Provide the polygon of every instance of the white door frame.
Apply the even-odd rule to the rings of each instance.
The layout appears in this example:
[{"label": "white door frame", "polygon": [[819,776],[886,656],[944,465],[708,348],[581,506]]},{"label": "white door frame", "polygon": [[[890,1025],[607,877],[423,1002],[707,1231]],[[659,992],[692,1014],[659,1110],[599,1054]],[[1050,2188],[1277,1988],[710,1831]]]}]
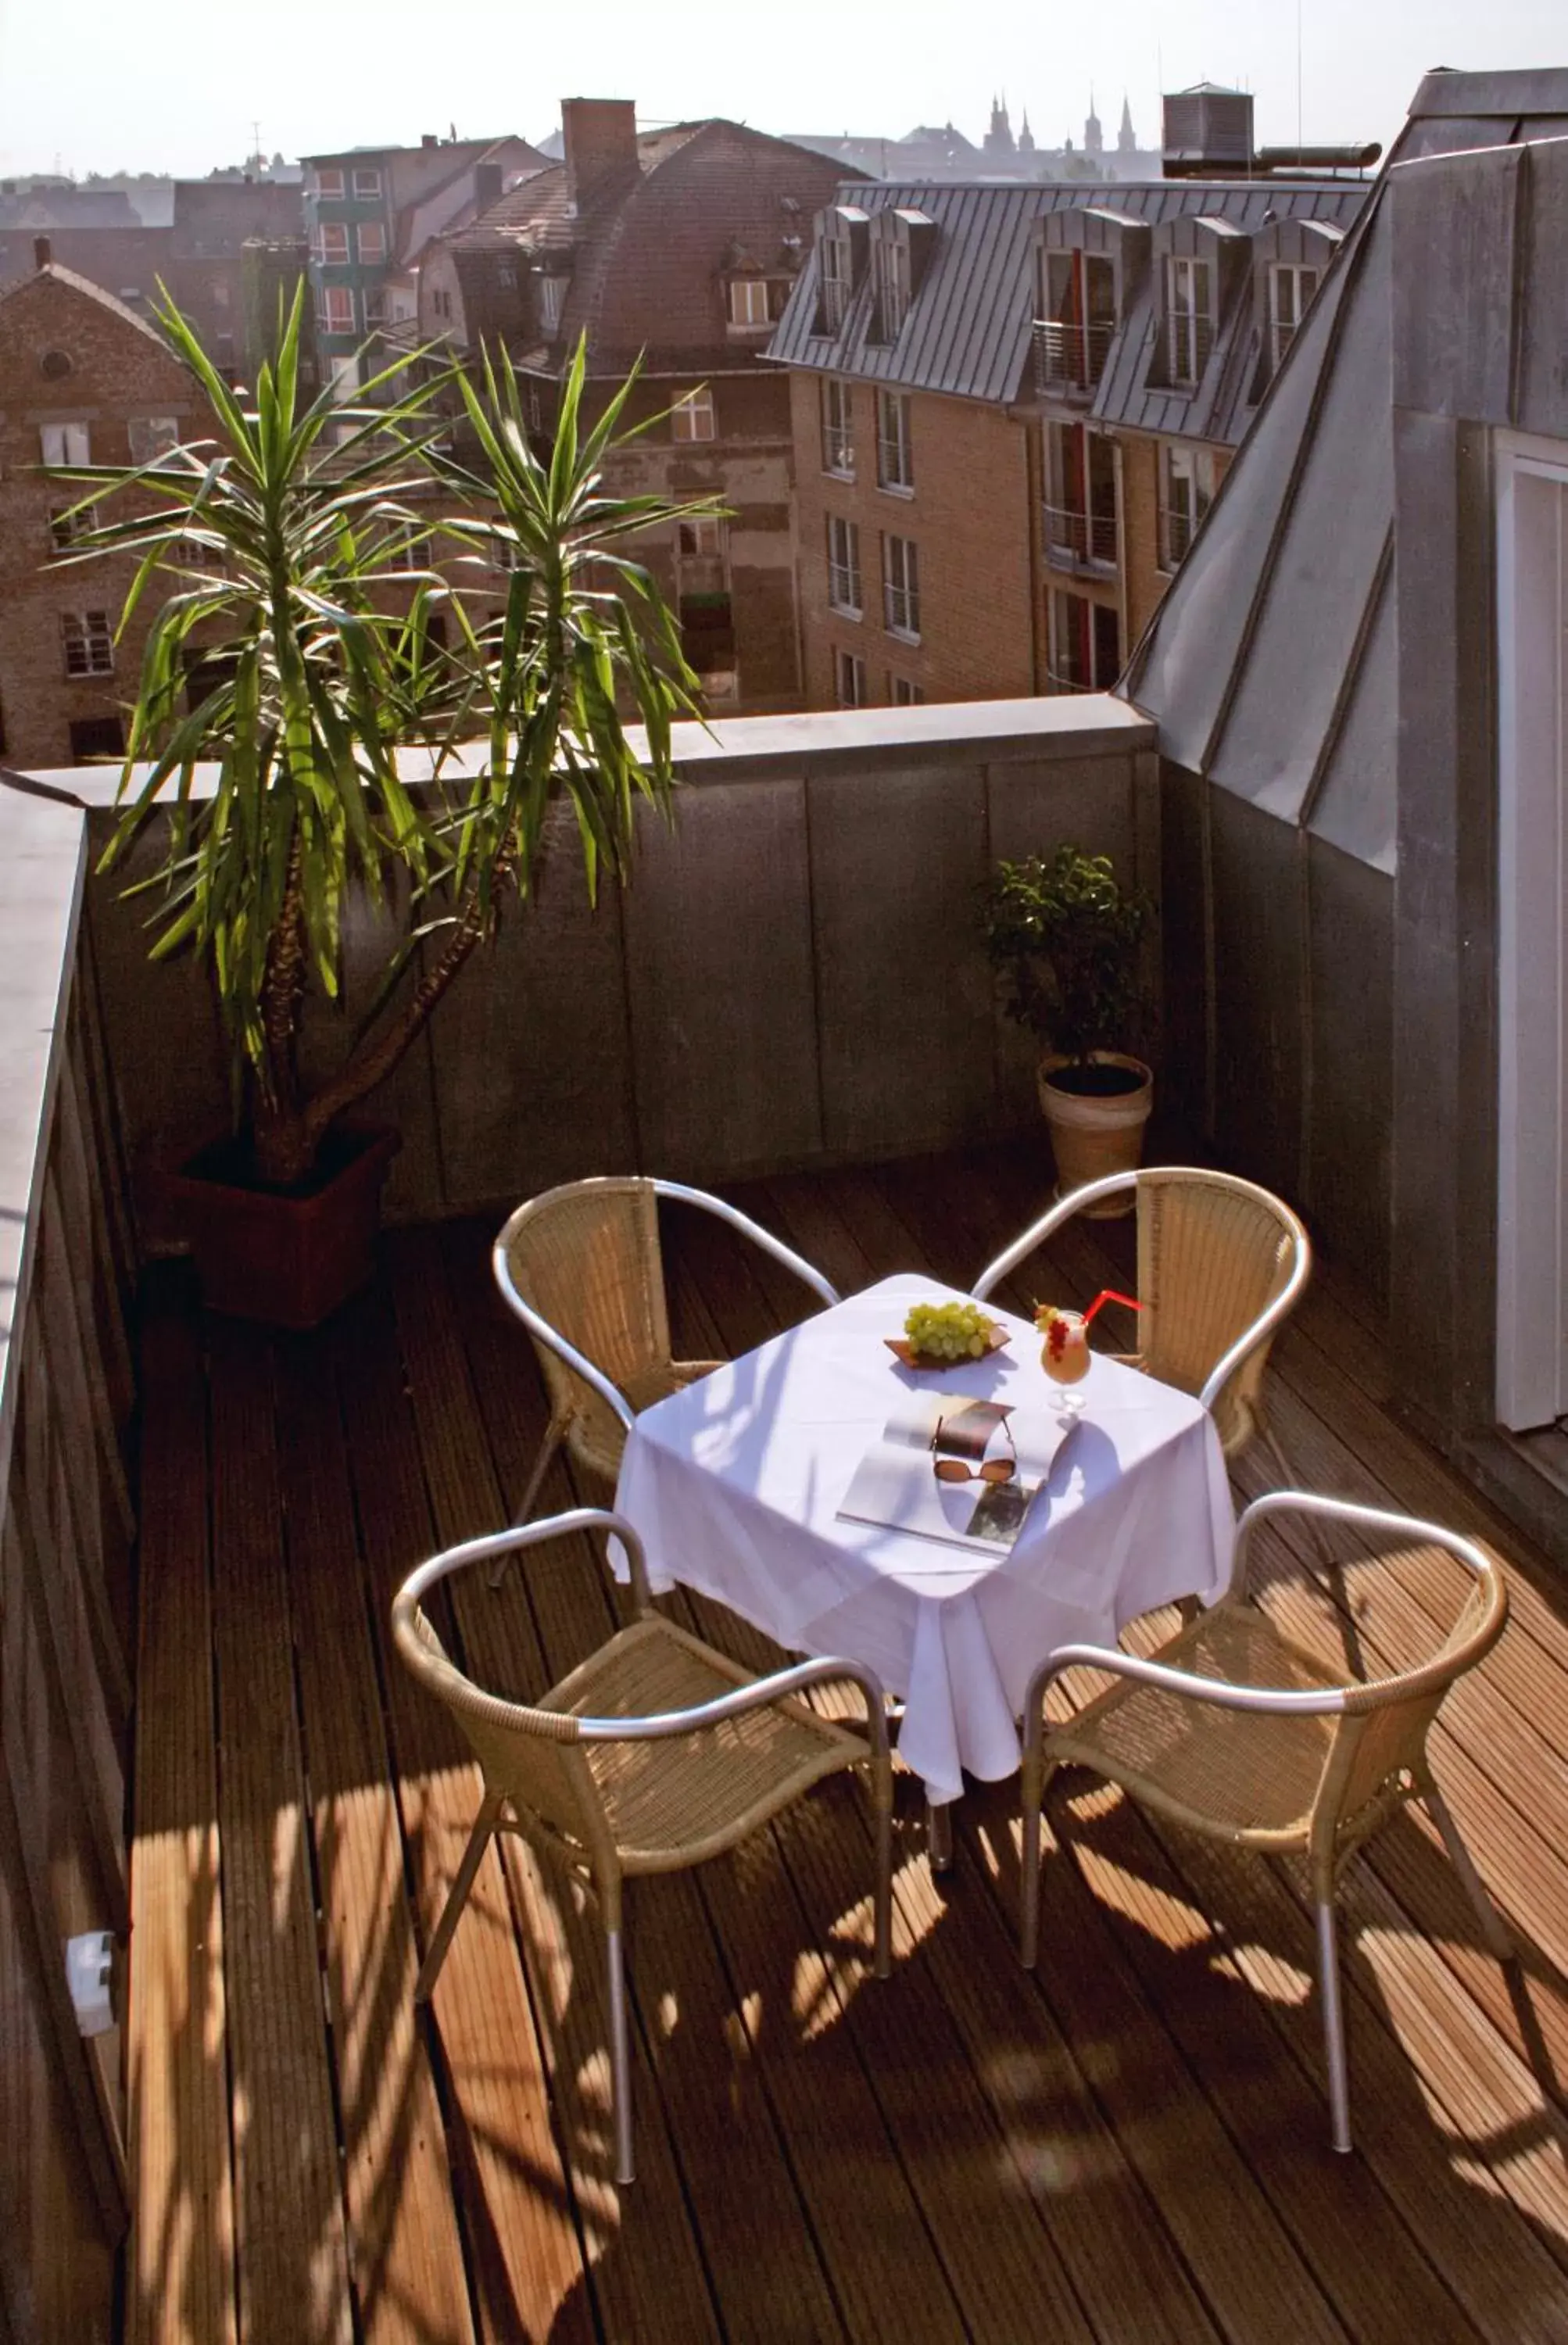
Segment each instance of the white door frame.
[{"label": "white door frame", "polygon": [[1497,433],[1499,1094],[1496,1409],[1502,1425],[1521,1432],[1568,1414],[1568,442]]}]

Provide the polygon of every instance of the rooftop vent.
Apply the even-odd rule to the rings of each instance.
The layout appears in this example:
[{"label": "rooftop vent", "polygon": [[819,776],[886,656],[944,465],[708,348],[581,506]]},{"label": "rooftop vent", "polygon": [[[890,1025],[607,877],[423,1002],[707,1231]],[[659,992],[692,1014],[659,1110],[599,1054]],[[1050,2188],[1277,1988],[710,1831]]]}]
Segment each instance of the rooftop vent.
[{"label": "rooftop vent", "polygon": [[34,238],[34,259],[36,269],[41,271],[50,266],[52,258],[51,239],[45,235]]},{"label": "rooftop vent", "polygon": [[1163,164],[1166,178],[1206,177],[1232,178],[1247,176],[1254,159],[1252,95],[1203,84],[1164,96]]}]

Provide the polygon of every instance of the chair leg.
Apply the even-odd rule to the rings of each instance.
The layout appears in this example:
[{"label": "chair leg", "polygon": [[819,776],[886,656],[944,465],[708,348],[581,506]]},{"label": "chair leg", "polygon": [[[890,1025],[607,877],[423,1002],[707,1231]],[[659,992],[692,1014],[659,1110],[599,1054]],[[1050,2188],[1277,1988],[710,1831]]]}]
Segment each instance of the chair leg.
[{"label": "chair leg", "polygon": [[1352,2147],[1349,2121],[1348,2065],[1332,1878],[1316,1883],[1316,1909],[1320,1992],[1328,2068],[1333,2148],[1339,2153],[1349,2153]]},{"label": "chair leg", "polygon": [[1429,1774],[1421,1778],[1421,1797],[1439,1831],[1451,1863],[1466,1891],[1481,1925],[1488,1948],[1503,1964],[1516,1959],[1517,1949],[1482,1882],[1444,1798]]},{"label": "chair leg", "polygon": [[622,1932],[618,1925],[606,1930],[606,1962],[616,2180],[619,2186],[628,2186],[636,2179],[633,2156],[631,2081]]},{"label": "chair leg", "polygon": [[891,1842],[892,1791],[890,1769],[885,1780],[873,1785],[874,1825],[874,1968],[877,1978],[885,1979],[891,1974]]},{"label": "chair leg", "polygon": [[1022,1812],[1023,1822],[1020,1955],[1023,1966],[1033,1970],[1037,1961],[1039,1910],[1042,1866],[1041,1829],[1045,1788],[1055,1769],[1048,1762],[1033,1769],[1025,1759],[1022,1788]]},{"label": "chair leg", "polygon": [[432,1994],[450,1944],[452,1936],[504,1803],[504,1794],[488,1792],[479,1810],[455,1877],[414,1986],[415,2003],[427,2001]]},{"label": "chair leg", "polygon": [[[564,1441],[567,1419],[552,1416],[538,1449],[523,1497],[514,1519],[514,1527],[521,1527],[529,1520],[544,1480]],[[504,1555],[491,1565],[488,1575],[488,1585],[493,1591],[499,1587],[511,1558]]]}]

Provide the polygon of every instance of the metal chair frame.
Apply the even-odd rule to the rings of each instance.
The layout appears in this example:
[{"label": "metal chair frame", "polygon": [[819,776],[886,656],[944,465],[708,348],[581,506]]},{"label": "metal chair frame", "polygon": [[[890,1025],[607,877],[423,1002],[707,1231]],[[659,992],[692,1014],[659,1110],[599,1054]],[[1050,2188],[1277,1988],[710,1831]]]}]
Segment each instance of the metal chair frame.
[{"label": "metal chair frame", "polygon": [[[735,1846],[810,1788],[809,1782],[769,1795],[687,1840],[630,1857],[616,1842],[586,1768],[572,1778],[579,1818],[569,1822],[527,1807],[515,1793],[490,1781],[490,1764],[513,1743],[562,1749],[689,1738],[781,1703],[831,1746],[812,1781],[850,1765],[866,1764],[871,1779],[875,1833],[874,1969],[885,1980],[891,1968],[891,1761],[884,1690],[871,1670],[843,1657],[808,1660],[757,1680],[665,1621],[653,1609],[642,1542],[630,1522],[608,1509],[581,1508],[464,1542],[428,1558],[409,1577],[393,1601],[392,1626],[398,1650],[413,1673],[453,1711],[469,1733],[485,1776],[485,1794],[415,1983],[415,2001],[429,2000],[489,1841],[498,1832],[512,1831],[560,1859],[594,1888],[605,1924],[616,2176],[623,2186],[634,2180],[629,2037],[622,1930],[623,1881],[640,1873],[684,1869]],[[637,1620],[736,1680],[736,1690],[692,1706],[647,1715],[593,1715],[550,1704],[570,1688],[570,1679],[532,1707],[487,1694],[449,1661],[421,1608],[426,1594],[450,1575],[578,1531],[616,1538],[626,1548]],[[865,1739],[800,1711],[797,1698],[815,1687],[849,1681],[859,1687],[866,1704]],[[634,1629],[601,1650],[599,1660],[638,1631]]]},{"label": "metal chair frame", "polygon": [[[1292,1210],[1268,1190],[1237,1176],[1204,1168],[1142,1167],[1114,1173],[1078,1188],[1052,1207],[985,1267],[971,1290],[976,1301],[986,1301],[997,1284],[1078,1212],[1102,1200],[1153,1183],[1186,1179],[1206,1188],[1247,1197],[1270,1213],[1291,1239],[1292,1261],[1285,1284],[1225,1351],[1209,1372],[1196,1397],[1211,1414],[1231,1379],[1270,1339],[1298,1302],[1311,1273],[1311,1247],[1305,1228]],[[1288,1481],[1290,1469],[1266,1419],[1257,1412],[1254,1427]]]},{"label": "metal chair frame", "polygon": [[[1274,1853],[1297,1851],[1310,1862],[1334,2149],[1350,2150],[1349,2082],[1335,1909],[1337,1878],[1350,1855],[1405,1802],[1424,1802],[1478,1917],[1487,1947],[1502,1962],[1514,1956],[1512,1941],[1495,1910],[1431,1772],[1424,1746],[1430,1725],[1449,1686],[1494,1644],[1507,1619],[1507,1590],[1497,1564],[1471,1541],[1439,1525],[1380,1509],[1288,1490],[1259,1497],[1246,1509],[1238,1526],[1236,1574],[1223,1607],[1245,1602],[1247,1548],[1257,1524],[1288,1512],[1439,1545],[1473,1573],[1481,1596],[1476,1624],[1424,1664],[1384,1679],[1311,1687],[1268,1687],[1207,1677],[1116,1649],[1078,1644],[1057,1650],[1033,1674],[1025,1700],[1020,1959],[1032,1969],[1037,1961],[1042,1813],[1046,1785],[1057,1765],[1086,1765],[1190,1828],[1229,1843]],[[1296,1827],[1249,1829],[1206,1816],[1125,1763],[1119,1769],[1074,1749],[1074,1729],[1087,1724],[1095,1706],[1054,1730],[1045,1727],[1044,1700],[1054,1680],[1074,1668],[1088,1668],[1196,1703],[1256,1716],[1336,1718],[1344,1721],[1327,1744],[1323,1771],[1309,1809]],[[1367,1719],[1403,1703],[1415,1712],[1403,1742],[1392,1744],[1388,1770],[1373,1792],[1348,1810],[1341,1804]],[[1103,1709],[1123,1700],[1115,1688],[1098,1699]]]},{"label": "metal chair frame", "polygon": [[[537,1345],[551,1354],[604,1403],[619,1424],[623,1436],[635,1421],[636,1411],[615,1382],[564,1335],[520,1292],[512,1266],[512,1247],[529,1220],[560,1201],[581,1195],[602,1184],[592,1180],[562,1184],[520,1205],[508,1219],[492,1247],[493,1270],[501,1294]],[[821,1273],[772,1233],[725,1201],[701,1190],[659,1178],[640,1178],[635,1183],[620,1180],[602,1183],[606,1187],[647,1189],[656,1199],[680,1203],[706,1212],[728,1224],[797,1276],[830,1308],[841,1297]],[[514,1519],[520,1524],[528,1521],[545,1476],[559,1448],[569,1442],[576,1411],[568,1404],[555,1404]],[[708,1372],[723,1363],[687,1363],[696,1372]],[[499,1569],[492,1576],[492,1586],[499,1581]],[[655,1265],[662,1278],[662,1262]]]}]

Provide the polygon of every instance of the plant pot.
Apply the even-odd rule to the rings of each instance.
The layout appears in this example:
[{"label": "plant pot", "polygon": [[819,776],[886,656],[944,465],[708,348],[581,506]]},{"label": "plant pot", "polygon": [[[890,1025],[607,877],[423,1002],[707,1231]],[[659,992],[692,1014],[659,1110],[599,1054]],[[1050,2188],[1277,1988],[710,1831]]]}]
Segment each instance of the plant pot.
[{"label": "plant pot", "polygon": [[[1084,1063],[1059,1056],[1043,1058],[1037,1070],[1041,1106],[1049,1125],[1058,1176],[1058,1197],[1113,1172],[1135,1168],[1141,1158],[1144,1129],[1152,1109],[1153,1080],[1150,1069],[1137,1059],[1119,1053],[1098,1051],[1090,1054],[1089,1068],[1123,1071],[1129,1080],[1123,1090],[1090,1091],[1064,1087],[1063,1080]],[[1130,1192],[1085,1209],[1091,1218],[1119,1218],[1134,1211],[1136,1194]]]},{"label": "plant pot", "polygon": [[199,1274],[204,1302],[214,1311],[296,1331],[316,1327],[372,1276],[382,1185],[401,1136],[391,1129],[344,1130],[330,1135],[310,1181],[288,1192],[245,1184],[233,1174],[233,1142],[213,1142],[168,1180],[168,1201],[178,1213]]}]

